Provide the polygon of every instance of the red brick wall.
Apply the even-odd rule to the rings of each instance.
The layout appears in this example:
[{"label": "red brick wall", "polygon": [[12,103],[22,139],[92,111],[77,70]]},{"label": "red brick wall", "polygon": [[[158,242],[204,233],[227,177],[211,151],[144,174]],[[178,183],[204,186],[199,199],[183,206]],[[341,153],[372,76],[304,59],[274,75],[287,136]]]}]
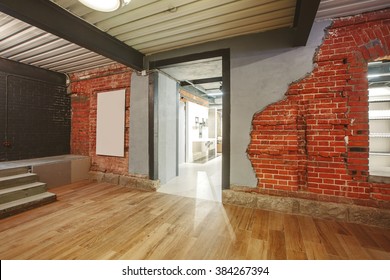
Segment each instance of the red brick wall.
[{"label": "red brick wall", "polygon": [[370,183],[368,165],[369,140],[367,63],[376,59],[390,54],[390,9],[336,20],[328,30],[324,41],[314,57],[315,69],[303,79],[290,85],[285,99],[269,106],[254,116],[252,124],[251,141],[247,151],[258,180],[258,192],[266,194],[298,197],[318,200],[357,204],[378,207],[390,208],[390,185]]},{"label": "red brick wall", "polygon": [[[72,102],[72,118],[71,141],[71,154],[87,155],[91,157],[91,170],[96,171],[124,174],[128,173],[129,151],[129,124],[130,92],[131,69],[119,64],[115,64],[108,66],[70,75],[71,82]],[[107,91],[119,89],[126,88],[126,108],[125,147],[125,157],[113,157],[96,155],[96,125],[97,93]]]}]

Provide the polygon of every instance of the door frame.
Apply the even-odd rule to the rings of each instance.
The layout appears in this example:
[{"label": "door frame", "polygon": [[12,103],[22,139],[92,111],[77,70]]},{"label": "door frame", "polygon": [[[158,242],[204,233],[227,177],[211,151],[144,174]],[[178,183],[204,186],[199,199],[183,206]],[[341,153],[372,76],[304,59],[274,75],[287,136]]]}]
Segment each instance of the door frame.
[{"label": "door frame", "polygon": [[[148,69],[156,69],[160,67],[186,62],[189,62],[202,59],[206,59],[218,57],[222,57],[222,89],[223,93],[222,100],[223,105],[222,110],[223,119],[222,130],[222,189],[230,189],[230,142],[231,104],[230,91],[231,87],[230,80],[230,49],[221,49],[219,50],[197,53],[160,60],[153,61],[149,61]],[[158,161],[158,135],[157,131],[158,117],[157,110],[158,98],[155,94],[157,80],[154,75],[151,75],[149,81],[149,91],[148,96],[149,106],[149,125],[148,129],[149,133],[149,175],[150,179],[157,180],[158,178],[158,171],[157,167]]]}]

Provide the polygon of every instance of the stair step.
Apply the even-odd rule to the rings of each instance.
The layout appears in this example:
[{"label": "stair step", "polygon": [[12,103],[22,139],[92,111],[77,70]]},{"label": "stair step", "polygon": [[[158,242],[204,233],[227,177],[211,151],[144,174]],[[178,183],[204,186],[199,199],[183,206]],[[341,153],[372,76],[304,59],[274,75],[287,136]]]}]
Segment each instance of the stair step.
[{"label": "stair step", "polygon": [[21,174],[29,172],[29,168],[27,167],[15,167],[17,168],[12,168],[4,169],[0,170],[0,177],[5,177],[14,175]]},{"label": "stair step", "polygon": [[52,202],[56,201],[56,195],[53,193],[48,192],[44,192],[44,193],[39,194],[25,198],[19,199],[11,202],[5,203],[0,205],[0,218],[4,218],[24,211]]},{"label": "stair step", "polygon": [[22,173],[24,174],[20,174],[3,177],[0,177],[0,189],[4,189],[7,188],[24,184],[32,183],[37,181],[39,179],[38,178],[37,174],[33,173]]},{"label": "stair step", "polygon": [[46,192],[47,188],[45,183],[37,182],[17,186],[4,189],[0,189],[0,204],[5,203],[11,202],[11,201],[42,193]]}]

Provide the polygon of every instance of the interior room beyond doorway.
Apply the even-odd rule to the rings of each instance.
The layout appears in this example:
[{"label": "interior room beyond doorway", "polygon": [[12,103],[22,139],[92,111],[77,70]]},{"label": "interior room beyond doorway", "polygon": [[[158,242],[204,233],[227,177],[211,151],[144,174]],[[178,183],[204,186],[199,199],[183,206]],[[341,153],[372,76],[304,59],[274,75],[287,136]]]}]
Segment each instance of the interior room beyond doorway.
[{"label": "interior room beyond doorway", "polygon": [[222,164],[222,157],[220,156],[202,164],[196,163],[184,163],[179,166],[179,175],[160,187],[157,192],[165,193],[187,197],[192,197],[192,198],[209,200],[221,202],[222,198],[221,178],[222,170],[221,168]]},{"label": "interior room beyond doorway", "polygon": [[211,59],[169,66],[159,70],[164,74],[178,81],[178,101],[177,143],[178,169],[177,176],[161,183],[160,192],[221,202],[222,178],[222,101],[223,97],[222,86],[222,64],[221,57]]},{"label": "interior room beyond doorway", "polygon": [[186,88],[179,88],[180,101],[178,108],[178,140],[177,144],[178,158],[178,176],[175,177],[163,183],[159,191],[160,192],[183,196],[214,201],[221,202],[222,176],[222,101],[215,101],[217,96],[211,100],[204,94],[196,93],[196,88],[192,89]]}]

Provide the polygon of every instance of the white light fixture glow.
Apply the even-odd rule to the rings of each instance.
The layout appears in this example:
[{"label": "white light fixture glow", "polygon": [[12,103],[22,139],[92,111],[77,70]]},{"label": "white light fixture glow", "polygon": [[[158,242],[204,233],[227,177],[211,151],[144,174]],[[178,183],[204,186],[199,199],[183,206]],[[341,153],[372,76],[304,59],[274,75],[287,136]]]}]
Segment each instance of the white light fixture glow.
[{"label": "white light fixture glow", "polygon": [[367,77],[370,78],[382,77],[386,76],[390,76],[390,73],[382,73],[378,74],[368,74]]},{"label": "white light fixture glow", "polygon": [[77,0],[86,6],[92,9],[103,12],[111,12],[116,10],[130,3],[131,0]]},{"label": "white light fixture glow", "polygon": [[212,97],[218,96],[222,96],[223,94],[223,92],[219,90],[209,90],[207,93],[208,96],[214,96]]}]

